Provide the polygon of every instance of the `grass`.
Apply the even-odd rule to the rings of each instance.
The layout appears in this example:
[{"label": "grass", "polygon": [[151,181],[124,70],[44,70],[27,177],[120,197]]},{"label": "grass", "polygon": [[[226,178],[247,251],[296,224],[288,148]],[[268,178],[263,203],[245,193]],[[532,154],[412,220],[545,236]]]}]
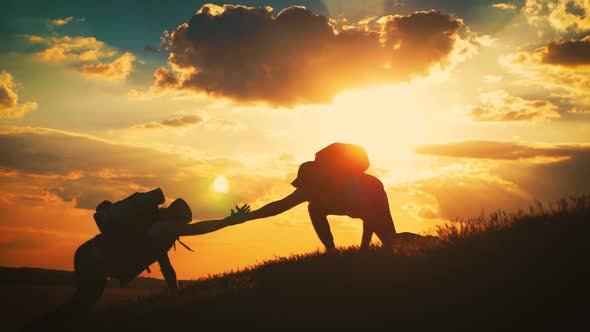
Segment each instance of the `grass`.
[{"label": "grass", "polygon": [[394,253],[374,248],[367,252],[359,252],[357,247],[343,248],[334,254],[312,253],[278,258],[243,269],[200,280],[178,291],[161,293],[97,312],[84,325],[85,330],[95,331],[113,330],[212,329],[217,330],[296,331],[435,330],[505,331],[542,330],[572,330],[576,324],[587,324],[585,317],[588,307],[590,242],[588,238],[590,227],[590,196],[577,196],[558,201],[546,207],[537,202],[530,210],[511,213],[501,211],[472,220],[457,220],[437,229],[438,239],[425,241],[406,241],[398,244]]}]

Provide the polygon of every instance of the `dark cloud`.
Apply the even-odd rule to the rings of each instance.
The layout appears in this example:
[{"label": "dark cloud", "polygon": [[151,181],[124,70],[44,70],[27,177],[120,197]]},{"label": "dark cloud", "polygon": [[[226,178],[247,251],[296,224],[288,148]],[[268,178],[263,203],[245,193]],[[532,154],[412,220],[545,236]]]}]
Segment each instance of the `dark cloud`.
[{"label": "dark cloud", "polygon": [[536,147],[513,142],[471,140],[469,141],[463,141],[444,144],[439,144],[423,145],[416,148],[415,152],[422,154],[462,158],[500,159],[503,160],[517,160],[541,157],[558,158],[573,157],[585,152],[590,152],[590,148],[581,146],[566,146]]},{"label": "dark cloud", "polygon": [[230,5],[223,6],[205,5],[188,22],[181,25],[171,33],[166,47],[169,53],[169,64],[174,73],[160,67],[154,75],[156,88],[188,90],[211,95],[230,98],[242,102],[263,102],[277,106],[292,106],[296,104],[325,103],[344,89],[361,87],[382,82],[395,82],[426,74],[431,67],[438,64],[442,67],[447,65],[463,24],[461,20],[435,11],[419,12],[406,16],[389,15],[376,20],[371,24],[349,25],[338,33],[327,17],[314,14],[303,7],[290,7],[275,15],[271,8],[253,8]]},{"label": "dark cloud", "polygon": [[437,63],[445,64],[447,58],[454,46],[458,31],[462,24],[461,20],[434,11],[414,13],[408,16],[388,16],[381,19],[384,23],[381,37],[385,48],[391,52],[390,64],[393,68],[392,73],[402,79],[406,79],[416,74],[424,75],[431,66]]},{"label": "dark cloud", "polygon": [[583,65],[590,65],[590,36],[586,36],[585,38],[578,40],[573,40],[562,42],[552,42],[546,47],[546,51],[543,57],[543,63],[555,65],[559,65],[573,67]]}]

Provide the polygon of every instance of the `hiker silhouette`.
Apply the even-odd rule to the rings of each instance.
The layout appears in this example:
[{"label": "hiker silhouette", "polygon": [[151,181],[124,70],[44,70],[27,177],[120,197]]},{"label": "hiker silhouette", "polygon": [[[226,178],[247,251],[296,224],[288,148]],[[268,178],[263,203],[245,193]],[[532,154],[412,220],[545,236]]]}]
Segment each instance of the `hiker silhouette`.
[{"label": "hiker silhouette", "polygon": [[291,183],[296,189],[287,196],[246,214],[245,219],[250,220],[264,218],[280,214],[304,202],[309,202],[308,209],[312,224],[317,234],[328,252],[336,248],[327,217],[329,215],[343,215],[363,220],[363,230],[360,248],[364,250],[368,249],[371,241],[372,235],[376,234],[381,241],[384,248],[390,248],[396,235],[396,231],[390,211],[387,194],[381,181],[376,177],[365,172],[370,164],[365,149],[357,145],[337,142],[332,144],[317,152],[314,160],[305,162],[300,165],[296,179]]},{"label": "hiker silhouette", "polygon": [[[117,278],[122,285],[126,285],[152,264],[158,262],[168,288],[173,289],[178,288],[176,273],[167,254],[177,240],[188,249],[179,239],[179,235],[196,235],[208,233],[243,222],[243,217],[249,210],[249,206],[236,207],[227,218],[202,221],[191,224],[192,214],[190,207],[183,199],[178,198],[167,207],[158,207],[152,221],[144,221],[145,227],[126,231],[111,231],[104,225],[99,224],[100,219],[94,216],[102,232],[79,246],[74,255],[74,267],[77,284],[77,288],[73,296],[66,302],[53,311],[34,321],[22,329],[24,331],[57,329],[84,318],[92,309],[102,295],[108,278]],[[146,193],[137,193],[129,197],[131,198],[157,191]],[[115,220],[122,223],[129,220]],[[142,218],[150,218],[144,214]],[[96,209],[99,210],[104,202]]]}]

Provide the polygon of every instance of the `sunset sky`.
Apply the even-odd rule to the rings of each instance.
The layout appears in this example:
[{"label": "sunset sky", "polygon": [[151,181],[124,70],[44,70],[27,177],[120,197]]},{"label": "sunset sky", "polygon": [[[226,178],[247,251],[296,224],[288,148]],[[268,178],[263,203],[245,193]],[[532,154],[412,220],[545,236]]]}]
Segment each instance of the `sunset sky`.
[{"label": "sunset sky", "polygon": [[[476,217],[501,208],[510,211],[573,194],[590,193],[590,0],[469,1],[465,0],[185,1],[42,1],[8,0],[0,15],[0,266],[24,266],[72,270],[74,249],[99,232],[92,217],[95,206],[105,199],[117,201],[135,192],[161,187],[169,202],[180,196],[192,206],[194,221],[225,217],[234,205],[247,203],[256,208],[290,193],[298,165],[313,158],[316,151],[333,142],[351,142],[365,147],[372,163],[368,173],[378,176],[386,187],[396,228],[401,232],[430,232],[446,221]],[[303,204],[280,216],[253,221],[206,235],[182,238],[196,253],[179,248],[169,254],[180,278],[196,278],[245,267],[279,256],[309,252],[321,248]],[[360,245],[361,220],[342,217],[329,218],[337,246]]]}]

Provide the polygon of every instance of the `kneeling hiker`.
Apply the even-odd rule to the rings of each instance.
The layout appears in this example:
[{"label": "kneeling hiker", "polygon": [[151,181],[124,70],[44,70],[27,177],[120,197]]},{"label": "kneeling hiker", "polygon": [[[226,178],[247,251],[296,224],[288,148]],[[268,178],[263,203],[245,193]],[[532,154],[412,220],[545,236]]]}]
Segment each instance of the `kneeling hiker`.
[{"label": "kneeling hiker", "polygon": [[167,207],[157,207],[165,201],[162,191],[159,188],[146,193],[136,193],[121,201],[114,203],[104,201],[98,206],[94,217],[101,233],[80,246],[74,256],[74,267],[78,285],[74,296],[46,320],[60,320],[70,318],[78,318],[89,312],[103,293],[107,278],[116,278],[124,285],[131,281],[152,264],[158,262],[168,287],[178,288],[176,274],[167,253],[175,244],[177,240],[188,249],[179,239],[180,233],[175,230],[190,226],[191,235],[205,234],[242,222],[241,218],[250,208],[246,205],[233,211],[230,216],[223,219],[204,221],[192,224],[188,224],[192,219],[191,209],[183,199],[178,198]]},{"label": "kneeling hiker", "polygon": [[276,215],[286,211],[304,202],[308,202],[309,215],[313,226],[319,238],[327,250],[333,250],[335,245],[328,221],[327,215],[341,215],[363,219],[363,230],[360,249],[368,249],[373,233],[378,236],[385,248],[390,248],[397,234],[391,214],[387,196],[382,183],[379,179],[365,172],[369,166],[369,159],[365,150],[358,145],[343,143],[333,143],[316,153],[314,161],[307,161],[300,165],[296,179],[291,183],[295,188],[294,192],[283,198],[267,204],[262,207],[247,214],[246,219],[250,220],[264,218]]}]

